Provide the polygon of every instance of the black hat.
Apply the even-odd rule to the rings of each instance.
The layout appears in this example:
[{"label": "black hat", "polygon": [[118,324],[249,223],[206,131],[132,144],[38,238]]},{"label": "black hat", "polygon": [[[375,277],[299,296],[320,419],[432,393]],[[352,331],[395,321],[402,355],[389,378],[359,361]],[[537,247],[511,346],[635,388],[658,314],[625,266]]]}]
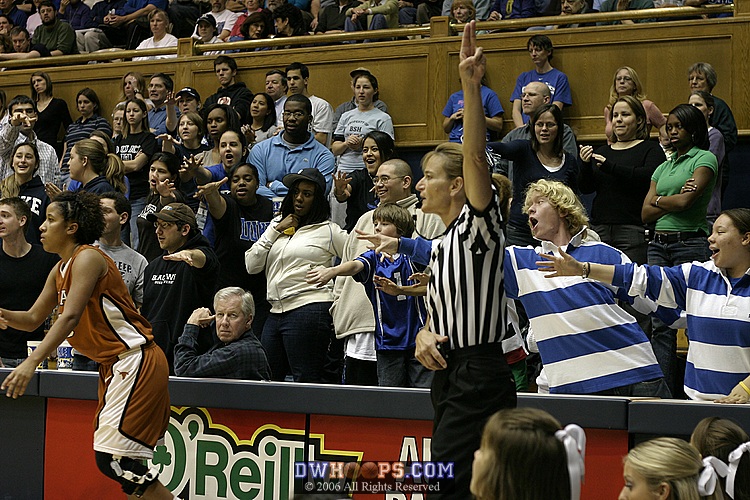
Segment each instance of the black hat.
[{"label": "black hat", "polygon": [[301,180],[304,180],[312,182],[320,188],[322,193],[326,194],[327,186],[326,181],[322,173],[317,168],[305,168],[296,173],[291,173],[284,176],[282,180],[283,183],[286,187],[291,189],[295,183]]},{"label": "black hat", "polygon": [[216,20],[213,15],[212,15],[208,13],[202,16],[196,21],[196,25],[199,23],[203,22],[207,23],[212,26],[212,27],[215,33],[217,29],[217,24]]},{"label": "black hat", "polygon": [[178,98],[183,95],[188,95],[194,98],[199,101],[201,101],[201,99],[200,95],[197,90],[191,87],[184,87],[177,92],[176,95]]},{"label": "black hat", "polygon": [[151,222],[156,222],[157,219],[164,221],[185,224],[189,224],[193,228],[197,228],[197,224],[195,215],[191,208],[187,205],[182,203],[170,203],[162,208],[158,213],[151,213],[146,216],[147,220]]}]

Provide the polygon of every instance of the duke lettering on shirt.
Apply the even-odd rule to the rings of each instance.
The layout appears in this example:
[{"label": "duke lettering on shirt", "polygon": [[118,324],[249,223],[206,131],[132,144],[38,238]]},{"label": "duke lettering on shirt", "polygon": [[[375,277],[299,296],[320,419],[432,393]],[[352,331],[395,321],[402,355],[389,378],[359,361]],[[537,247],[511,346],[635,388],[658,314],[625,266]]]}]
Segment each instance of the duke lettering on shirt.
[{"label": "duke lettering on shirt", "polygon": [[240,239],[244,241],[258,241],[258,240],[268,227],[270,223],[252,220],[246,220],[241,217],[241,228]]},{"label": "duke lettering on shirt", "polygon": [[21,199],[28,204],[32,212],[36,215],[41,215],[40,211],[43,201],[38,198],[30,196],[23,196],[22,194]]}]

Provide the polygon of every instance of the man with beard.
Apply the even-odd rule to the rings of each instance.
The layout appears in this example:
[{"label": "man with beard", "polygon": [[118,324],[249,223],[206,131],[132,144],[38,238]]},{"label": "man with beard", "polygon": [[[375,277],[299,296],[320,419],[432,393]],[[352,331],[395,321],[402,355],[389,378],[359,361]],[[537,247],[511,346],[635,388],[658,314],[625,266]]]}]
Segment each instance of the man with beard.
[{"label": "man with beard", "polygon": [[317,168],[326,179],[326,196],[330,191],[332,184],[332,175],[335,169],[335,160],[331,151],[321,144],[309,130],[312,119],[312,105],[309,98],[301,94],[295,94],[288,97],[284,105],[283,120],[284,132],[255,145],[250,153],[249,162],[257,167],[259,180],[258,194],[269,198],[285,196],[288,190],[281,181],[286,174],[297,172],[305,168]]},{"label": "man with beard", "polygon": [[76,37],[74,29],[67,23],[60,21],[56,16],[56,9],[51,1],[47,0],[40,3],[39,12],[43,25],[36,29],[32,38],[32,44],[39,44],[43,45],[50,51],[50,55],[54,56],[72,54],[77,53]]},{"label": "man with beard", "polygon": [[146,218],[155,224],[155,231],[164,255],[151,261],[145,269],[142,313],[152,326],[155,341],[166,354],[171,373],[173,373],[174,348],[191,313],[196,309],[209,306],[214,293],[220,264],[208,241],[198,230],[195,214],[187,205],[180,203],[170,203],[159,212],[150,214]]}]

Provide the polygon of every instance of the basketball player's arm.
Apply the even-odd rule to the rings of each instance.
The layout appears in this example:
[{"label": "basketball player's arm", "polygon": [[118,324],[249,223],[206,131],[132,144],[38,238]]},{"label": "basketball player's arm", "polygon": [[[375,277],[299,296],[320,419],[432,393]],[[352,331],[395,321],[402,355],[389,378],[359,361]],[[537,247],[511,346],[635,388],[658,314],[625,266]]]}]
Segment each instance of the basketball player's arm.
[{"label": "basketball player's arm", "polygon": [[[106,272],[106,261],[96,250],[84,250],[78,255],[69,271],[76,277],[71,280],[71,287],[67,294],[63,310],[37,349],[2,382],[2,389],[6,389],[6,396],[16,398],[23,395],[30,379],[31,379],[38,364],[63,342],[78,324],[97,282]],[[47,284],[43,293],[47,296]],[[54,276],[51,284],[54,285]]]}]

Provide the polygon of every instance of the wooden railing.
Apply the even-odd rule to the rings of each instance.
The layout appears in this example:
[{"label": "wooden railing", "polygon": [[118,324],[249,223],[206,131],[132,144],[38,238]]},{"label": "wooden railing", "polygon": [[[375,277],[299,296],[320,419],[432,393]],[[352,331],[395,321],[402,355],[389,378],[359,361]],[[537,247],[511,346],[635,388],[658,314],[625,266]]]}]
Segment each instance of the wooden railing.
[{"label": "wooden railing", "polygon": [[[78,90],[89,85],[98,92],[106,117],[120,97],[120,79],[126,72],[136,70],[148,75],[161,71],[174,76],[176,87],[193,86],[205,97],[214,92],[217,86],[212,65],[213,57],[199,54],[205,50],[244,50],[302,43],[298,48],[233,53],[240,68],[239,78],[253,91],[262,91],[266,71],[302,60],[311,70],[310,91],[336,105],[351,98],[348,73],[353,67],[366,66],[379,78],[381,98],[387,102],[396,127],[396,138],[400,147],[427,147],[444,140],[441,111],[450,94],[459,89],[457,70],[459,38],[451,35],[462,26],[449,24],[446,17],[436,17],[430,26],[360,33],[349,33],[195,46],[191,39],[180,39],[178,47],[137,51],[120,51],[1,63],[8,69],[0,74],[3,88],[9,96],[29,92],[29,75],[42,67],[52,76],[56,95],[73,104]],[[739,2],[733,6],[688,7],[580,15],[573,18],[580,23],[610,22],[624,19],[681,18],[732,12],[733,17],[558,29],[542,32],[552,38],[555,47],[553,65],[568,75],[575,105],[566,110],[566,118],[581,140],[603,140],[603,112],[615,69],[626,64],[638,70],[649,98],[665,112],[688,99],[687,69],[694,61],[710,62],[719,73],[719,83],[714,92],[731,104],[741,135],[750,135],[750,97],[745,84],[745,61],[750,60],[750,6]],[[550,17],[479,23],[479,29],[493,31],[478,38],[487,55],[489,84],[498,94],[506,111],[506,129],[510,129],[510,97],[518,73],[531,69],[525,42],[532,33],[518,30],[537,25],[560,24],[561,17]],[[176,53],[175,59],[128,62],[129,57]],[[379,38],[399,38],[394,41],[342,44],[346,41],[356,41],[375,36]],[[113,61],[105,64],[88,64],[92,61]]]}]

